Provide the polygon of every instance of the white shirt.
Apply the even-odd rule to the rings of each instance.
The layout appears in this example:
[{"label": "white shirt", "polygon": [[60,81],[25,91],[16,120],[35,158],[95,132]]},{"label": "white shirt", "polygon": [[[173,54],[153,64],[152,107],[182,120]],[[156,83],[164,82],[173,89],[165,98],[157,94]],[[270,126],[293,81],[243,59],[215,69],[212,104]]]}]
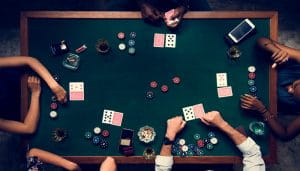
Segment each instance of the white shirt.
[{"label": "white shirt", "polygon": [[[249,136],[244,142],[236,146],[243,154],[243,166],[244,164],[243,170],[246,171],[265,171],[265,164],[263,159],[262,158],[260,148]],[[155,161],[155,171],[171,171],[172,167],[174,163],[173,158],[173,156],[163,156],[157,155]]]}]

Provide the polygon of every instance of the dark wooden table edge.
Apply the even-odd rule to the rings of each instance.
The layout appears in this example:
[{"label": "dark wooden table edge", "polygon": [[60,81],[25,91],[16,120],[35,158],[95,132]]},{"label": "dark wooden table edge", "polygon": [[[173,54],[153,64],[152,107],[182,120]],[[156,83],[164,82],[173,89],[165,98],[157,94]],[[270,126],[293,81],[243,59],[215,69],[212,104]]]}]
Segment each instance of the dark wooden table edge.
[{"label": "dark wooden table edge", "polygon": [[[141,18],[140,12],[121,12],[117,11],[113,12],[99,12],[91,11],[87,12],[77,11],[29,11],[25,12],[21,12],[20,23],[21,45],[21,55],[28,56],[28,18],[76,18],[99,19],[103,18],[130,19]],[[184,18],[195,19],[209,19],[244,18],[270,18],[270,37],[274,40],[278,40],[278,12],[274,11],[214,11],[212,12],[190,12],[186,14]],[[204,156],[202,157],[191,157],[187,158],[175,157],[174,158],[176,164],[182,164],[186,163],[191,164],[230,164],[241,163],[241,157],[235,156]],[[270,100],[269,109],[272,113],[277,114],[277,78],[277,72],[269,67],[269,75],[270,79],[269,84],[269,102]],[[26,115],[28,108],[28,98],[29,96],[27,86],[27,74],[24,74],[21,79],[21,119],[23,120]],[[269,155],[264,157],[265,162],[269,164],[277,163],[277,149],[276,140],[272,134],[269,138],[270,143],[269,150]],[[98,163],[104,160],[106,156],[63,156],[66,158],[79,163]],[[114,156],[118,163],[153,163],[155,160],[146,160],[141,156],[128,157],[120,156]]]}]

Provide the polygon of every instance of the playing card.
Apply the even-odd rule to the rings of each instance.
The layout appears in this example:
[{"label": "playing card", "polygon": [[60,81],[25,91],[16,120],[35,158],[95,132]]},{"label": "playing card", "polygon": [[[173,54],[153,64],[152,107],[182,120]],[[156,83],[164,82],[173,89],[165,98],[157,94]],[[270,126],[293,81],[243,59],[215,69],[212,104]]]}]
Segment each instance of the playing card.
[{"label": "playing card", "polygon": [[84,83],[82,82],[70,82],[69,85],[69,97],[70,101],[83,101],[84,99]]},{"label": "playing card", "polygon": [[165,39],[165,47],[170,48],[175,48],[176,46],[176,34],[166,34]]},{"label": "playing card", "polygon": [[118,112],[114,112],[113,115],[112,123],[110,124],[117,126],[121,126],[122,125],[123,113]]},{"label": "playing card", "polygon": [[202,118],[205,113],[204,109],[203,104],[197,104],[193,106],[193,110],[195,114],[195,118]]},{"label": "playing card", "polygon": [[164,46],[165,34],[163,34],[155,33],[154,36],[154,40],[153,47],[159,47],[163,48]]},{"label": "playing card", "polygon": [[218,96],[220,98],[233,96],[232,89],[232,87],[230,86],[228,87],[217,88]]},{"label": "playing card", "polygon": [[194,120],[195,118],[195,114],[193,110],[193,106],[190,106],[182,108],[185,120],[186,121]]},{"label": "playing card", "polygon": [[106,108],[103,112],[102,123],[111,124],[112,124],[113,117],[114,111],[110,110],[106,110]]},{"label": "playing card", "polygon": [[226,87],[227,85],[227,73],[218,73],[216,74],[217,82],[217,87]]},{"label": "playing card", "polygon": [[175,9],[172,9],[166,12],[165,13],[165,18],[168,20],[170,20],[173,15],[174,15],[175,11]]}]

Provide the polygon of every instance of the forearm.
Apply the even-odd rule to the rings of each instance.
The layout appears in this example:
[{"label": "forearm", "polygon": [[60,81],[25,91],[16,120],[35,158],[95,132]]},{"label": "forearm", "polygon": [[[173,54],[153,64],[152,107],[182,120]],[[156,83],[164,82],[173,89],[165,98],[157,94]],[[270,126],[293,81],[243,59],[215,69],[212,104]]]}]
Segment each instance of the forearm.
[{"label": "forearm", "polygon": [[162,145],[162,147],[160,153],[161,156],[171,156],[171,147],[172,149],[171,145]]},{"label": "forearm", "polygon": [[36,130],[39,119],[40,111],[39,103],[39,99],[40,95],[38,94],[32,94],[31,99],[31,101],[29,109],[27,114],[24,120],[24,123],[27,127],[28,131],[33,133]]},{"label": "forearm", "polygon": [[37,157],[43,162],[55,165],[61,167],[65,168],[67,170],[74,171],[78,171],[80,170],[79,166],[75,163],[65,159],[57,155],[43,150],[37,149],[31,149],[28,154],[28,156],[33,157],[33,156]]},{"label": "forearm", "polygon": [[219,127],[222,131],[228,135],[236,145],[238,145],[244,142],[247,138],[246,136],[242,134],[232,127],[227,123],[225,123]]}]

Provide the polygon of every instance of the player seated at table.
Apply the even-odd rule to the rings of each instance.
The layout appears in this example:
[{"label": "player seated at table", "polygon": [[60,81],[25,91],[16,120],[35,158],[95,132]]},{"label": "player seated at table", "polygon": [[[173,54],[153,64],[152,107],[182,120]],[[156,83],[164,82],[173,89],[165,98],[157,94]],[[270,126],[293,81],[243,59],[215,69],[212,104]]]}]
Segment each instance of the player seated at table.
[{"label": "player seated at table", "polygon": [[[229,136],[236,145],[239,150],[243,153],[243,166],[244,164],[243,171],[265,171],[265,164],[261,156],[260,148],[251,138],[246,136],[230,126],[228,122],[224,121],[219,112],[215,111],[207,113],[201,117],[201,121],[206,125],[213,126],[218,128]],[[157,155],[155,161],[155,171],[170,171],[174,162],[171,153],[172,145],[174,142],[176,135],[184,128],[186,123],[181,116],[178,116],[167,120],[167,128],[163,144],[161,148],[160,155]]]},{"label": "player seated at table", "polygon": [[[259,38],[258,41],[258,45],[263,49],[270,53],[271,58],[277,66],[278,76],[278,93],[278,109],[279,113],[292,114],[299,114],[300,110],[300,50],[299,50],[282,45],[277,42],[267,38]],[[257,111],[261,115],[271,128],[278,137],[283,140],[289,140],[295,137],[300,131],[300,117],[296,119],[286,126],[281,123],[278,119],[276,114],[270,113],[262,102],[256,98],[249,95],[243,95],[241,98],[241,108]],[[272,66],[275,67],[274,63]]]},{"label": "player seated at table", "polygon": [[[210,10],[210,8],[206,0],[135,0],[137,1],[139,5],[141,10],[141,14],[145,21],[152,23],[157,24],[163,19],[167,27],[172,28],[176,28],[180,23],[184,15],[188,10],[199,11],[206,11]],[[169,17],[165,17],[164,13],[172,9],[173,9],[175,9],[174,10],[173,14]]]}]

